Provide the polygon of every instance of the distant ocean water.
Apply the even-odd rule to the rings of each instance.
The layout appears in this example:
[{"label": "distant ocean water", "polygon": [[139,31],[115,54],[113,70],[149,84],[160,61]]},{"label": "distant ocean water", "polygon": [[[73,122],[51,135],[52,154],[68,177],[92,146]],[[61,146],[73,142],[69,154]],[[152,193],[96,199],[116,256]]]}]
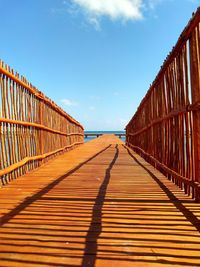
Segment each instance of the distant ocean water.
[{"label": "distant ocean water", "polygon": [[[85,131],[85,134],[125,134],[125,131]],[[96,138],[97,137],[92,137],[88,136],[90,137],[84,138],[84,141],[85,143],[90,141]],[[125,142],[125,139],[127,138],[123,137],[120,139]]]}]

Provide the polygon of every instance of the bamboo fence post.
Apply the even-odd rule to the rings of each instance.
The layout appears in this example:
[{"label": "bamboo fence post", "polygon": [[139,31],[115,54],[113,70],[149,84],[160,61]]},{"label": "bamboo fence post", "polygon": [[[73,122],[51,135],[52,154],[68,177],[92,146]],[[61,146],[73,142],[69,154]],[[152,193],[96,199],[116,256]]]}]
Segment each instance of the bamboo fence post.
[{"label": "bamboo fence post", "polygon": [[[40,147],[40,154],[44,154],[44,146],[43,142],[45,141],[44,138],[43,131],[41,128],[39,131],[40,139],[40,143],[39,141]],[[41,125],[44,125],[43,118],[43,101],[41,100],[39,100],[39,120]],[[40,163],[42,164],[43,162],[43,158]]]},{"label": "bamboo fence post", "polygon": [[[190,58],[191,78],[192,100],[192,104],[196,104],[196,103],[200,104],[199,102],[200,100],[200,56],[199,54],[200,44],[198,36],[199,36],[199,27],[196,27],[194,31],[193,30],[192,35],[190,39]],[[193,136],[194,144],[193,148],[194,148],[195,169],[195,173],[194,177],[196,182],[200,183],[200,110],[198,109],[193,111]],[[200,202],[200,197],[199,192],[195,192],[195,199]]]}]

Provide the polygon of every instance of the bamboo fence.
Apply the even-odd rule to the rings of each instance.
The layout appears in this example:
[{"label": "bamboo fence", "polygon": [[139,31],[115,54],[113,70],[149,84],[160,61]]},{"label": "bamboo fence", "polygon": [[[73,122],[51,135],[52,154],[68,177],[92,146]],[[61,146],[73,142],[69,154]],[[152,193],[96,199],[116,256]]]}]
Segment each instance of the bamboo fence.
[{"label": "bamboo fence", "polygon": [[188,194],[197,200],[200,200],[200,7],[190,21],[182,33],[176,45],[166,59],[157,76],[138,108],[135,114],[126,127],[126,139],[127,145],[141,155],[181,188]]},{"label": "bamboo fence", "polygon": [[84,129],[80,124],[32,85],[23,77],[16,73],[7,65],[0,61],[0,171],[1,185],[5,185],[10,181],[41,165],[43,163],[55,156],[71,149],[83,143],[84,135]]}]

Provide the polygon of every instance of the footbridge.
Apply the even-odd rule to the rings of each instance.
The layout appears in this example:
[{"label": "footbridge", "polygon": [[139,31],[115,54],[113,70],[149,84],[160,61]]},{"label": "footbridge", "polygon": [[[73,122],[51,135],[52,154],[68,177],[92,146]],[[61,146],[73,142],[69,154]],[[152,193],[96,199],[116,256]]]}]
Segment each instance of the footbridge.
[{"label": "footbridge", "polygon": [[198,9],[182,33],[176,45],[167,58],[136,112],[126,127],[126,142],[111,134],[100,136],[84,144],[84,127],[21,76],[1,61],[0,66],[0,214],[0,266],[5,267],[24,266],[95,267],[170,266],[200,266],[200,104],[200,9]]}]

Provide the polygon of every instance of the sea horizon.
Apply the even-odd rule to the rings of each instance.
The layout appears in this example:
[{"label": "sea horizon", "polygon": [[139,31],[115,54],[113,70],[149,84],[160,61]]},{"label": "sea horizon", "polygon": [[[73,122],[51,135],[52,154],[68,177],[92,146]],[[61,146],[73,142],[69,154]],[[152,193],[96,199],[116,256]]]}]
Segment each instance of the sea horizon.
[{"label": "sea horizon", "polygon": [[[116,130],[110,131],[112,130],[107,131],[103,131],[97,130],[98,131],[92,130],[94,131],[88,130],[83,132],[86,134],[125,134],[125,130]],[[98,137],[93,136],[95,137],[91,136],[86,137],[88,138],[84,138],[84,143],[86,143]],[[126,137],[124,136],[125,137],[121,137],[121,140],[125,142]]]}]

